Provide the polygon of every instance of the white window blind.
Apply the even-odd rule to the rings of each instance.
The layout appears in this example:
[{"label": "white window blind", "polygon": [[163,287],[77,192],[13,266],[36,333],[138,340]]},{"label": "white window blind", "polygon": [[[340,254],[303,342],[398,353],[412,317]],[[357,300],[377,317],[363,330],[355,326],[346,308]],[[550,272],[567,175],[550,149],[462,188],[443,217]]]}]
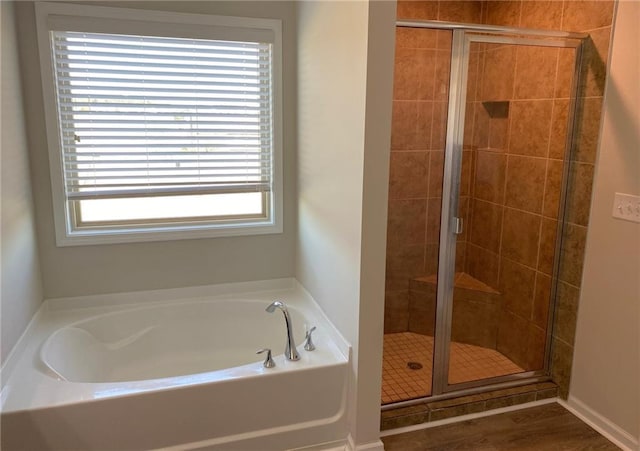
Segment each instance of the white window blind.
[{"label": "white window blind", "polygon": [[65,192],[68,200],[123,198],[155,195],[266,192],[272,189],[272,43],[260,43],[60,31],[51,31],[59,123],[62,145],[62,160]]}]

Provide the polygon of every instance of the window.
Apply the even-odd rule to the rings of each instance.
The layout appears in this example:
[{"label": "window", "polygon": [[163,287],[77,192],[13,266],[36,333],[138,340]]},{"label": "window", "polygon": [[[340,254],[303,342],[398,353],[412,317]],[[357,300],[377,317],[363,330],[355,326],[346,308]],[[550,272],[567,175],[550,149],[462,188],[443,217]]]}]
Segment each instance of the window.
[{"label": "window", "polygon": [[123,242],[279,232],[281,228],[280,23],[275,20],[209,16],[59,4],[37,4],[37,14],[57,238],[59,245]]}]

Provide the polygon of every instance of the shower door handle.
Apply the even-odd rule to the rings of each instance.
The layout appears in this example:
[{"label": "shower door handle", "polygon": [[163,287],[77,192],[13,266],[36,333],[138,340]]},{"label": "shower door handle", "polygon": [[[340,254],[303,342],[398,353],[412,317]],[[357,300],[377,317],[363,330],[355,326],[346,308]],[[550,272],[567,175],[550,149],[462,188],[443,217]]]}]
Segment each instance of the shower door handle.
[{"label": "shower door handle", "polygon": [[462,234],[463,230],[463,219],[458,217],[453,217],[453,230],[456,235],[458,235]]}]

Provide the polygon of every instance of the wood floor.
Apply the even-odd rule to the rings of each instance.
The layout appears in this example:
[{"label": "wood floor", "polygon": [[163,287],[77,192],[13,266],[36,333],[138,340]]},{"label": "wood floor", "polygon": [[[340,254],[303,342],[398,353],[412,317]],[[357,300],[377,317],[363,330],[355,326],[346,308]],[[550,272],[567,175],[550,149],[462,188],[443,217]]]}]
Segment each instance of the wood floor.
[{"label": "wood floor", "polygon": [[462,450],[613,450],[620,449],[561,406],[555,403],[506,413],[392,436],[383,437],[385,451]]}]

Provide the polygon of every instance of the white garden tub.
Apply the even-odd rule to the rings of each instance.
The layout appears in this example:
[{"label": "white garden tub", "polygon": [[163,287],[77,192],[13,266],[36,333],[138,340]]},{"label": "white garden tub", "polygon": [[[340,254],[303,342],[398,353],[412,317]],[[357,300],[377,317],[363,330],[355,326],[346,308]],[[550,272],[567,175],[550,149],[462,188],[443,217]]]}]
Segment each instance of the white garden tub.
[{"label": "white garden tub", "polygon": [[[2,406],[2,449],[257,449],[287,449],[343,440],[346,436],[345,412],[346,386],[349,348],[305,291],[289,279],[272,282],[207,287],[140,294],[148,301],[137,305],[112,305],[130,302],[136,294],[46,302],[3,371]],[[282,312],[266,313],[265,307],[277,298],[289,307],[301,360],[294,362],[283,359],[286,330]],[[256,349],[272,348],[277,367],[269,369],[262,367],[263,355],[256,355]],[[315,351],[307,352],[302,347],[305,327],[317,327],[314,333]],[[248,289],[260,291],[240,293]]]}]

